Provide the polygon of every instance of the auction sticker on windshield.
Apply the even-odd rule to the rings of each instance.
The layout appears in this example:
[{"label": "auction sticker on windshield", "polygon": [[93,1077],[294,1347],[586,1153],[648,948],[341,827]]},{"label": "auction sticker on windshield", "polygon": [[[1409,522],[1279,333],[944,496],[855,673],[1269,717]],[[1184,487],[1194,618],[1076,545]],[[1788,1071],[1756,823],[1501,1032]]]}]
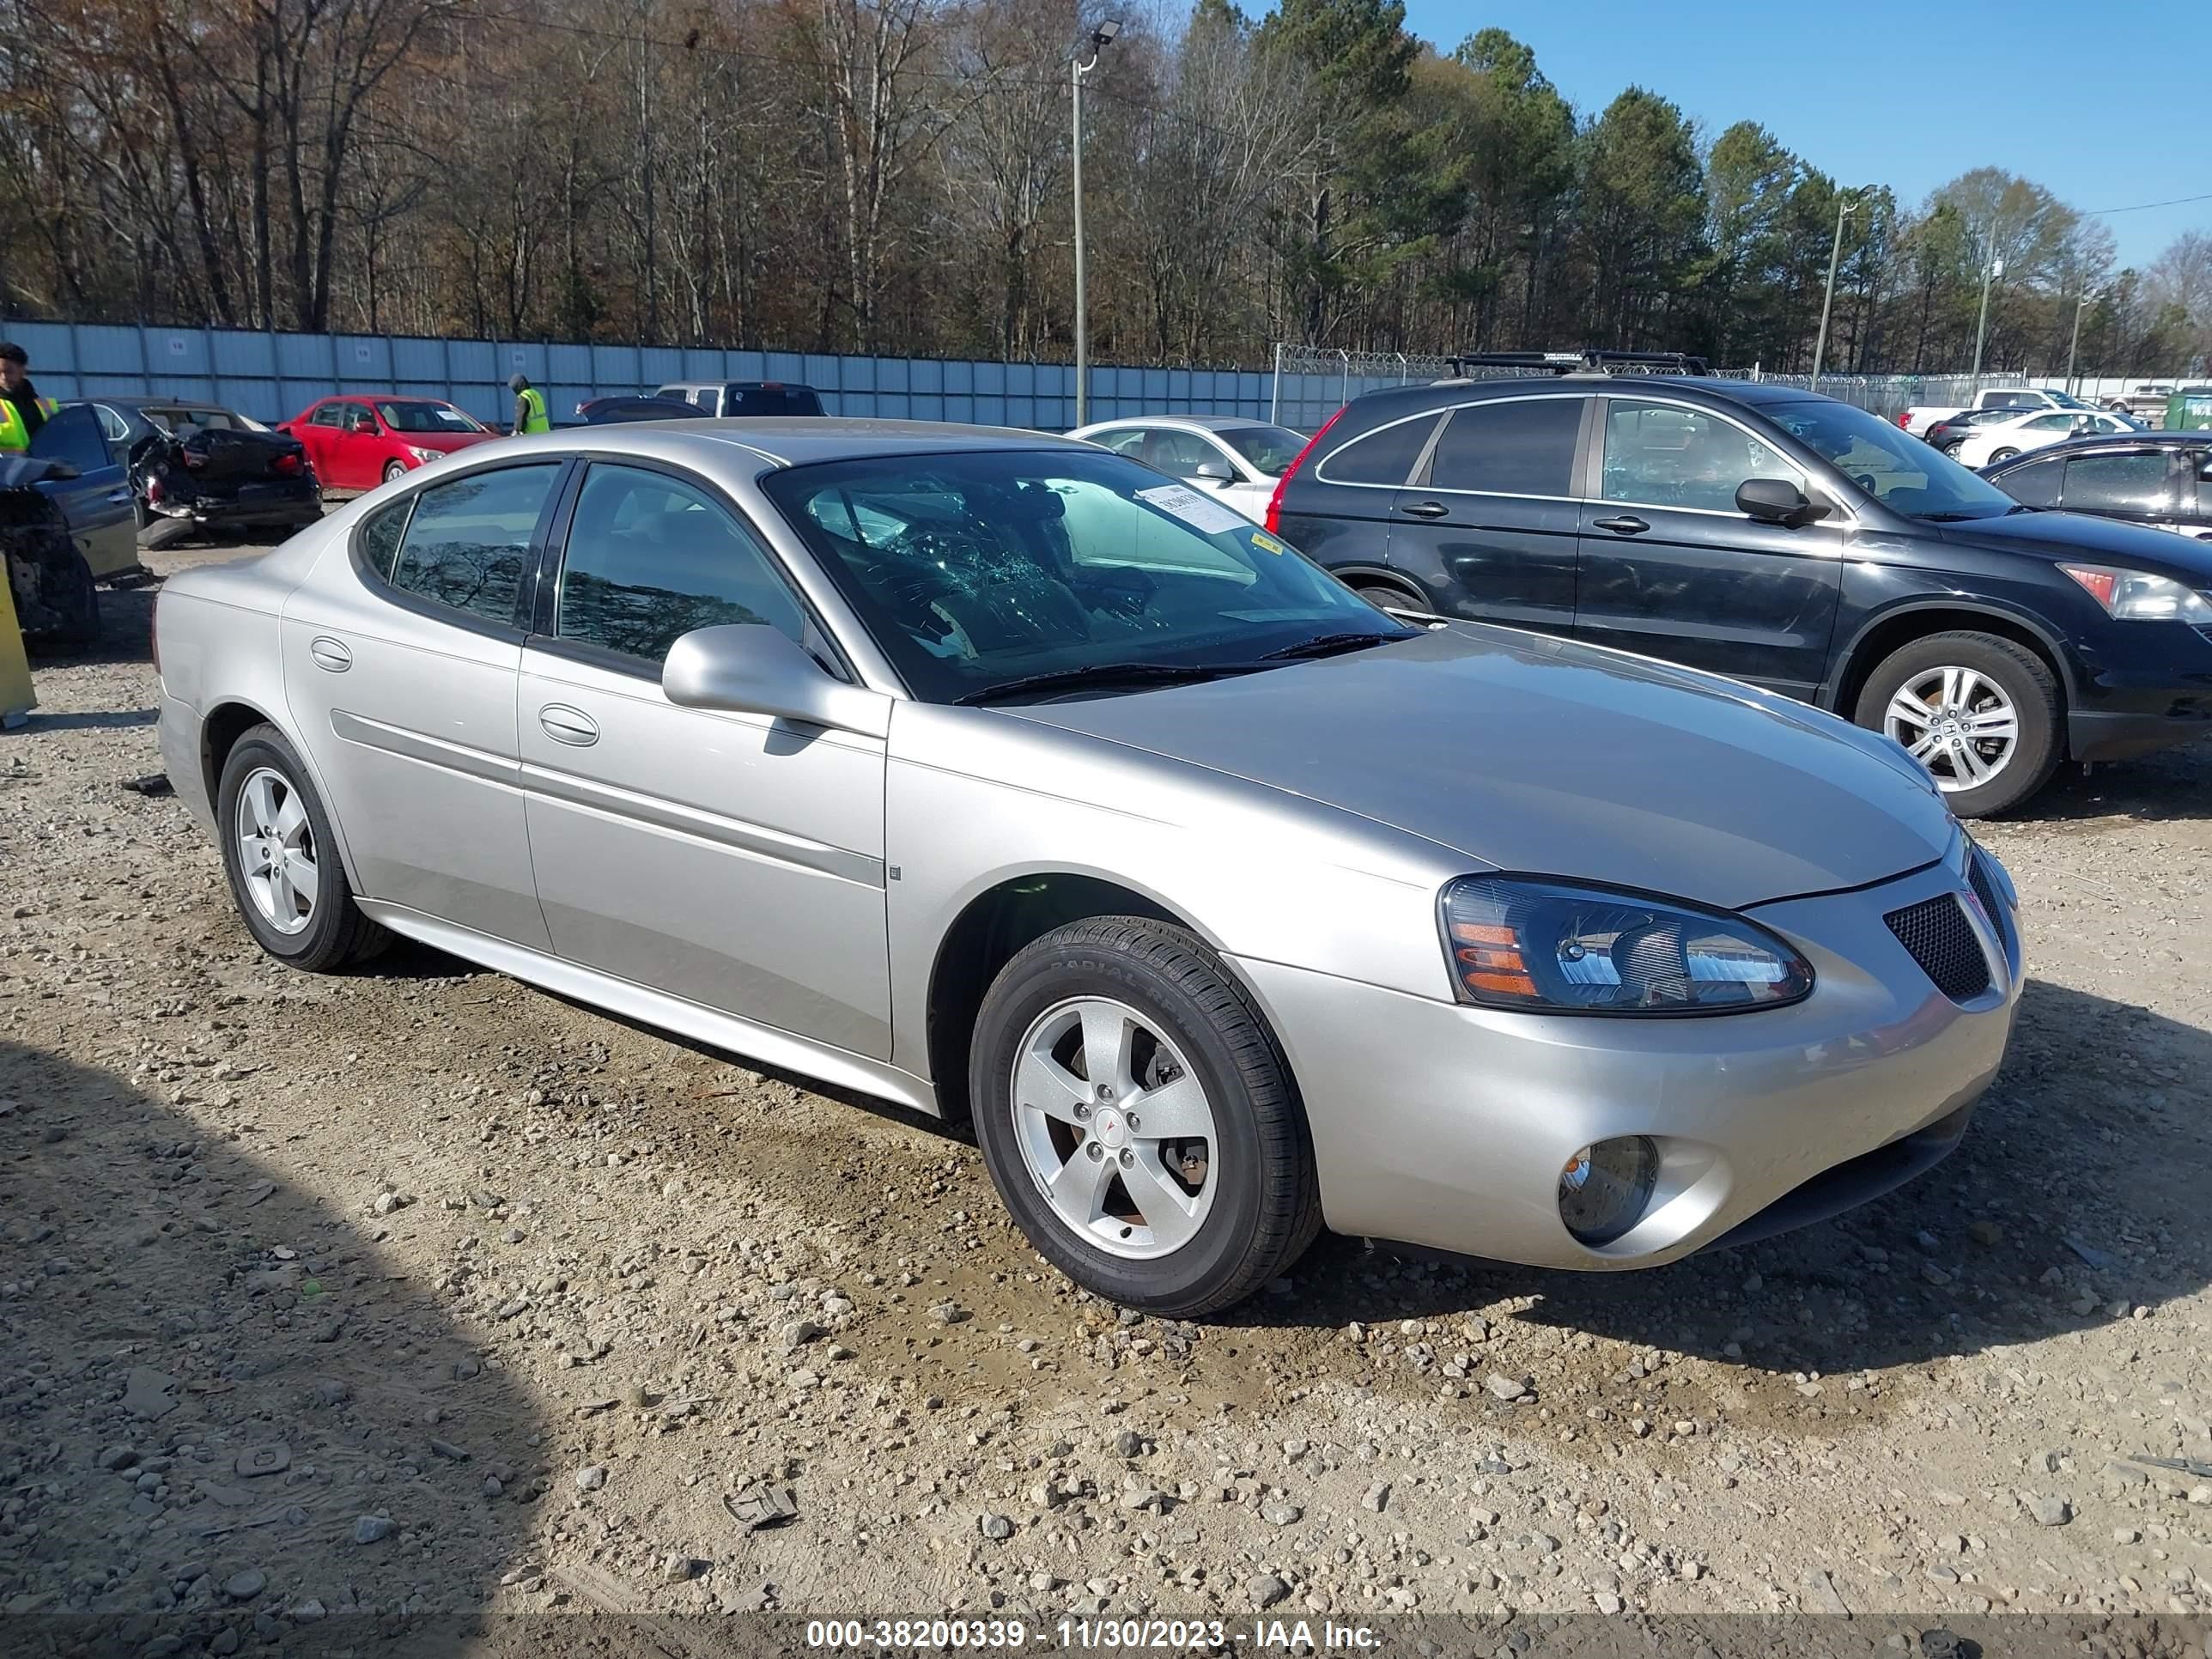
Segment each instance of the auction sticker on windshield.
[{"label": "auction sticker on windshield", "polygon": [[1135,491],[1137,497],[1185,522],[1203,533],[1210,535],[1249,527],[1249,519],[1177,483]]}]

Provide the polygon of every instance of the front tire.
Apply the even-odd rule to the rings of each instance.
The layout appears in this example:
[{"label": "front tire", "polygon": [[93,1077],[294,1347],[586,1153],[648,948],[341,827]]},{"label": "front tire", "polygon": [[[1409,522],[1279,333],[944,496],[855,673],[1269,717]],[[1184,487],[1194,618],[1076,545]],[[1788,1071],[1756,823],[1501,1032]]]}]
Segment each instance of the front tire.
[{"label": "front tire", "polygon": [[1964,819],[2010,811],[2039,792],[2060,761],[2061,695],[2056,677],[2041,658],[2011,639],[1976,632],[1957,631],[1934,635],[1904,646],[1877,666],[1860,694],[1854,715],[1858,725],[1885,732],[1929,769],[1952,811]]},{"label": "front tire", "polygon": [[262,724],[243,734],[226,759],[217,792],[218,837],[234,900],[249,931],[264,951],[285,964],[309,972],[327,972],[376,953],[391,937],[361,912],[350,890],[328,816],[295,750],[274,725]]},{"label": "front tire", "polygon": [[404,463],[395,459],[387,463],[382,475],[384,483],[389,483],[402,478],[406,475],[407,469]]},{"label": "front tire", "polygon": [[1082,1285],[1118,1304],[1178,1318],[1209,1314],[1241,1301],[1289,1268],[1320,1230],[1320,1208],[1310,1138],[1285,1058],[1242,987],[1205,945],[1183,928],[1147,919],[1109,916],[1068,925],[1034,942],[1009,961],[988,993],[972,1037],[969,1074],[976,1139],[1002,1200],[1036,1249]]}]

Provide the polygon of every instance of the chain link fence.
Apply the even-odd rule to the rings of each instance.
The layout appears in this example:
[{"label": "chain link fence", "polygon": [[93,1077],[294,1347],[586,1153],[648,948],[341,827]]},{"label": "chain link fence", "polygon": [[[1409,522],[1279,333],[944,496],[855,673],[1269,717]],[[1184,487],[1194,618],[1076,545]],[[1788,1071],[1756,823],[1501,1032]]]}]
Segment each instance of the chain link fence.
[{"label": "chain link fence", "polygon": [[[1352,398],[1389,387],[1448,379],[1509,378],[1550,374],[1540,368],[1459,366],[1448,356],[1336,350],[1284,343],[1275,346],[1269,417],[1282,425],[1310,434]],[[1968,374],[1881,376],[1822,374],[1816,390],[1893,421],[1908,407],[1921,404],[1966,404],[1978,387],[2019,386],[2027,384],[2025,376],[1985,372],[1978,381]],[[1765,374],[1755,367],[1712,370],[1715,377],[1814,389],[1810,375]]]}]

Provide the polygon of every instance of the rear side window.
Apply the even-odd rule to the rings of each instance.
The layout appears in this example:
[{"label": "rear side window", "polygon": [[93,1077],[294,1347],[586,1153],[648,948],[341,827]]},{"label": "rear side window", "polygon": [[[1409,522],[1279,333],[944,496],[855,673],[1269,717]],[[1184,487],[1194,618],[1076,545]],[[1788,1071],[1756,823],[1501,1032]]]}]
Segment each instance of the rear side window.
[{"label": "rear side window", "polygon": [[1583,398],[1518,398],[1460,408],[1453,412],[1432,453],[1428,482],[1434,489],[1524,495],[1565,496],[1571,495],[1571,482],[1583,404]]},{"label": "rear side window", "polygon": [[2162,450],[2078,457],[2067,461],[2063,501],[2067,508],[2083,511],[2164,515],[2174,511],[2175,497],[2168,455]]},{"label": "rear side window", "polygon": [[360,532],[359,544],[363,558],[379,576],[389,581],[414,500],[411,496],[381,509],[366,519]]},{"label": "rear side window", "polygon": [[2044,507],[2055,507],[2058,501],[2064,463],[2057,459],[2044,459],[2014,467],[1991,480],[2015,501],[2027,506]]},{"label": "rear side window", "polygon": [[328,403],[319,406],[313,412],[308,423],[322,427],[338,427],[341,423],[346,405],[336,403]]},{"label": "rear side window", "polygon": [[556,464],[502,468],[479,473],[426,489],[416,499],[390,581],[395,588],[491,623],[511,625],[534,532],[562,468]]},{"label": "rear side window", "polygon": [[1316,465],[1316,477],[1324,482],[1397,485],[1407,483],[1440,417],[1434,413],[1389,424],[1351,441]]},{"label": "rear side window", "polygon": [[764,550],[727,508],[688,483],[644,469],[594,464],[578,499],[569,534],[556,611],[556,635],[658,665],[677,639],[697,628],[734,623],[765,623],[802,642],[805,614]]}]

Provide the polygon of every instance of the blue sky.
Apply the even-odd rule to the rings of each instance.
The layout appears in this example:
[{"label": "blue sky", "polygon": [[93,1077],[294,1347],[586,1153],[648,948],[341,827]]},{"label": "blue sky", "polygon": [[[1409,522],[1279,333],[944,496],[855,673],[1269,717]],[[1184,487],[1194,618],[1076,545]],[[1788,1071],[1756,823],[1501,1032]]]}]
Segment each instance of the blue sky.
[{"label": "blue sky", "polygon": [[[1671,99],[1712,138],[1738,118],[1760,121],[1786,146],[1847,185],[1887,182],[1908,204],[1966,168],[1991,164],[2037,180],[2081,210],[2212,194],[2212,149],[2204,120],[2212,61],[2212,6],[2201,0],[1853,0],[1844,4],[1752,3],[1743,0],[1485,0],[1481,4],[1407,0],[1407,27],[1447,51],[1481,27],[1500,26],[1534,47],[1540,67],[1581,112],[1595,112],[1632,82]],[[2145,264],[2184,229],[2212,229],[2212,199],[2107,218],[2123,264]]]}]

